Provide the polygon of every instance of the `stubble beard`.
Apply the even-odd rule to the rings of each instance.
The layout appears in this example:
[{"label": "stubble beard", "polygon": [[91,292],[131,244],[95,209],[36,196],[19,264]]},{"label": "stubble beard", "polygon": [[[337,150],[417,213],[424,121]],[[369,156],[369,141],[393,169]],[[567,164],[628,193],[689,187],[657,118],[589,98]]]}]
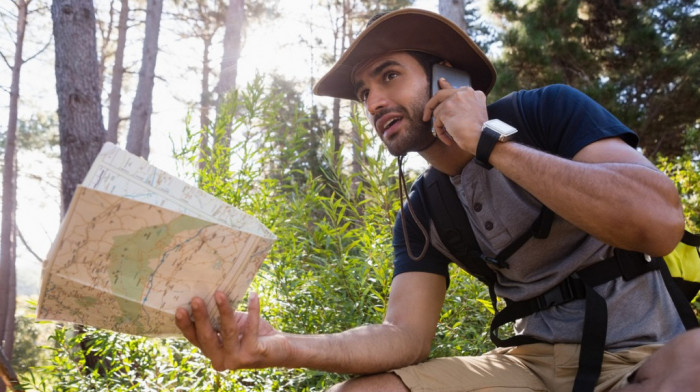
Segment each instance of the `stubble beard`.
[{"label": "stubble beard", "polygon": [[431,131],[432,126],[430,122],[426,122],[422,121],[422,115],[424,107],[427,102],[427,98],[422,100],[418,99],[413,102],[408,109],[402,107],[401,111],[404,115],[403,120],[405,129],[390,140],[383,140],[388,150],[393,156],[401,156],[413,151],[420,151],[433,142],[434,138]]}]

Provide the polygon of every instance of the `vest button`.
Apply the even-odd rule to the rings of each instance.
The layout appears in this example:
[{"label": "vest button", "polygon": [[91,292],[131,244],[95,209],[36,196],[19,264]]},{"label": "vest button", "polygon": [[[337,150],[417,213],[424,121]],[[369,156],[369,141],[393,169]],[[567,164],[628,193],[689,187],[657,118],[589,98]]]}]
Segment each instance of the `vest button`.
[{"label": "vest button", "polygon": [[485,222],[485,229],[488,231],[492,230],[494,228],[494,224],[490,221],[486,221],[488,222]]},{"label": "vest button", "polygon": [[477,203],[474,204],[473,208],[475,212],[479,212],[481,211],[483,207],[482,204],[477,202]]}]

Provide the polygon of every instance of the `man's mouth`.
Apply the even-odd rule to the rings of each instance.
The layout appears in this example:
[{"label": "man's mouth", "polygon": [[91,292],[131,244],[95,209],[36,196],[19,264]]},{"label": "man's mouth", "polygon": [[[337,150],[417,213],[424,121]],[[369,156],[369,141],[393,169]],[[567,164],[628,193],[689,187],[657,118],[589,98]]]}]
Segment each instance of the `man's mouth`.
[{"label": "man's mouth", "polygon": [[385,140],[393,135],[399,128],[395,126],[402,120],[402,116],[394,114],[395,115],[386,115],[380,118],[376,125],[377,128],[382,136]]}]

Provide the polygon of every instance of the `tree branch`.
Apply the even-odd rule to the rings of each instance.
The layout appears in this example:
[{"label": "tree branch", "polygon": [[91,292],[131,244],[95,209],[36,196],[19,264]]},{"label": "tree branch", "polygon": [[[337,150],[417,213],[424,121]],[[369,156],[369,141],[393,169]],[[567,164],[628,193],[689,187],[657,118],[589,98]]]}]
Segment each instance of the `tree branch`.
[{"label": "tree branch", "polygon": [[35,252],[33,250],[29,245],[23,236],[20,229],[16,225],[16,232],[22,243],[29,252],[41,263],[45,260],[41,257]]},{"label": "tree branch", "polygon": [[13,71],[13,66],[10,64],[8,60],[2,52],[0,52],[0,57],[2,57],[2,59],[11,71],[12,69]]},{"label": "tree branch", "polygon": [[34,54],[23,61],[23,63],[25,63],[33,59],[45,51],[49,46],[52,41],[53,38],[51,36],[50,38],[45,45]]}]

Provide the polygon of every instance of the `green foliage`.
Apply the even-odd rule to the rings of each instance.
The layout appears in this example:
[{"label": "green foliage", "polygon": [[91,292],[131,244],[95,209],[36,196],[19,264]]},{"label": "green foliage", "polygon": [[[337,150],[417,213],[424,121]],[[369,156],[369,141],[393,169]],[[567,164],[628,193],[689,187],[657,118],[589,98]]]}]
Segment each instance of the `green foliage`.
[{"label": "green foliage", "polygon": [[45,359],[46,355],[37,344],[41,337],[42,333],[40,324],[36,323],[34,315],[36,308],[36,302],[32,300],[26,301],[18,298],[17,303],[15,322],[15,339],[12,360],[12,366],[16,373],[21,374],[28,371],[33,367],[39,366]]},{"label": "green foliage", "polygon": [[659,168],[667,174],[675,182],[682,199],[686,221],[686,226],[691,232],[700,233],[700,161],[682,157],[671,159],[663,157],[659,159]]},{"label": "green foliage", "polygon": [[700,233],[700,158],[698,149],[700,148],[700,130],[697,128],[688,128],[684,136],[684,144],[683,153],[678,156],[670,157],[658,156],[656,160],[658,168],[668,175],[675,183],[682,200],[686,222],[686,227],[691,231],[695,233]]},{"label": "green foliage", "polygon": [[231,384],[209,366],[208,361],[191,346],[181,340],[162,340],[141,338],[88,328],[77,331],[71,328],[57,327],[51,337],[52,346],[46,348],[51,352],[51,364],[37,369],[25,380],[24,387],[44,391],[171,391],[194,390],[200,391],[233,390]]},{"label": "green foliage", "polygon": [[451,265],[451,283],[437,330],[431,357],[439,357],[459,355],[477,355],[494,347],[488,335],[488,326],[494,313],[486,286],[482,284],[475,278],[460,269],[456,265]]},{"label": "green foliage", "polygon": [[[58,146],[59,142],[58,127],[58,119],[56,114],[37,113],[39,114],[32,114],[29,119],[19,119],[17,130],[17,146],[21,149],[46,150]],[[6,130],[0,133],[0,153],[4,154],[6,142]]]}]

